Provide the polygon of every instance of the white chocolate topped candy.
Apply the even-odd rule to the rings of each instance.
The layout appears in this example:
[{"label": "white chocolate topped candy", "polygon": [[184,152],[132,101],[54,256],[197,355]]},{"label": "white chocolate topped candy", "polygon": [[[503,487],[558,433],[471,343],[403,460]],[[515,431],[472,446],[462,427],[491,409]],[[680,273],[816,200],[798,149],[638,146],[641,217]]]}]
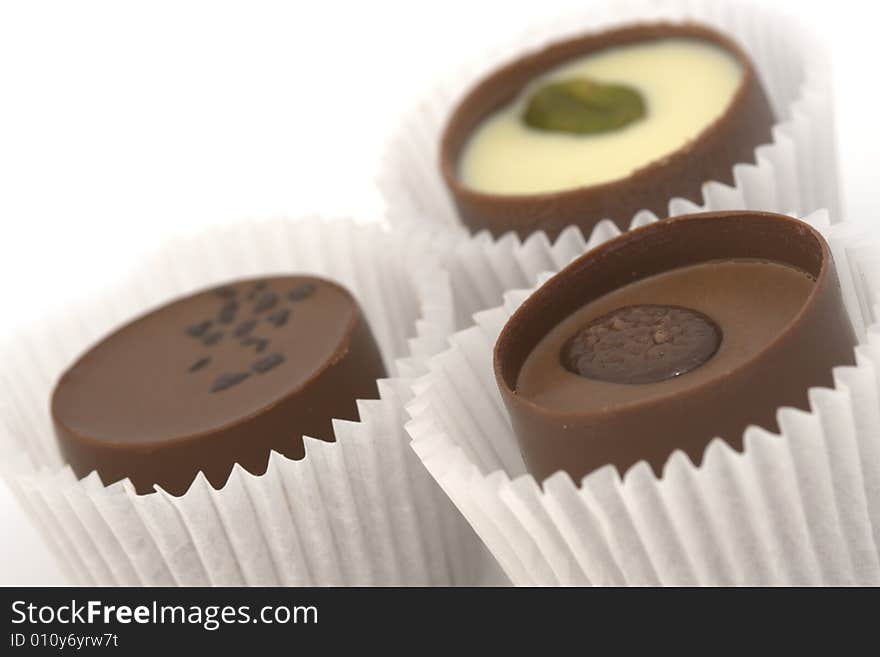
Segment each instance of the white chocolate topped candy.
[{"label": "white chocolate topped candy", "polygon": [[[475,129],[463,151],[458,164],[458,175],[463,184],[476,191],[507,195],[523,195],[555,192],[616,181],[680,149],[723,115],[741,84],[744,71],[735,56],[719,46],[694,38],[667,38],[643,43],[615,47],[574,59],[533,80],[513,102],[490,115]],[[643,114],[622,126],[582,134],[554,129],[540,129],[528,124],[525,116],[538,91],[547,87],[548,83],[571,82],[577,80],[625,87],[639,94],[644,107]]]}]

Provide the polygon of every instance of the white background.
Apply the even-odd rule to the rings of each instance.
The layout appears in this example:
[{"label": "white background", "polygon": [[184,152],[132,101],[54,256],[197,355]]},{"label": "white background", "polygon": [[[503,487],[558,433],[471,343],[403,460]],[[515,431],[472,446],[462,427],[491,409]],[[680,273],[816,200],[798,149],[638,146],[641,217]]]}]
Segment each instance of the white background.
[{"label": "white background", "polygon": [[[177,232],[251,216],[319,211],[335,214],[374,215],[380,206],[371,180],[383,140],[398,115],[441,72],[483,47],[487,34],[516,34],[536,17],[551,16],[576,3],[566,0],[461,0],[425,3],[400,0],[287,2],[57,2],[0,0],[0,277],[3,294],[0,340],[13,328],[38,320],[40,316],[117,278],[139,254]],[[778,0],[774,3],[798,13],[825,38],[834,62],[845,214],[849,220],[873,221],[880,206],[880,97],[877,66],[877,10],[868,2],[853,0]],[[4,487],[0,483],[0,583],[61,583],[60,574]]]}]

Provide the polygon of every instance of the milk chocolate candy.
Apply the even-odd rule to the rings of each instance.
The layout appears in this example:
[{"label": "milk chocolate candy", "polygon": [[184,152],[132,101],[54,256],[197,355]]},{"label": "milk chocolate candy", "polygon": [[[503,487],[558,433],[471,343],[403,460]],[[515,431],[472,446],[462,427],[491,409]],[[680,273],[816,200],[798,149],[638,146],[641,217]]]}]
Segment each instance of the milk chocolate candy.
[{"label": "milk chocolate candy", "polygon": [[832,367],[854,364],[855,335],[844,307],[831,251],[819,233],[801,221],[776,214],[753,212],[718,212],[677,217],[625,233],[580,257],[538,289],[512,316],[496,342],[494,361],[496,378],[529,471],[541,480],[562,469],[576,480],[609,463],[622,474],[643,459],[659,474],[673,450],[683,450],[697,466],[708,443],[718,436],[740,451],[744,429],[752,424],[777,432],[776,410],[784,405],[807,410],[809,387],[833,385]]},{"label": "milk chocolate candy", "polygon": [[335,283],[310,276],[288,276],[236,282],[181,298],[142,316],[109,335],[83,355],[60,378],[52,395],[51,410],[61,451],[79,477],[96,470],[106,484],[129,477],[139,493],[149,493],[156,484],[175,495],[184,493],[200,470],[214,487],[222,487],[236,462],[253,474],[264,474],[271,449],[295,460],[304,456],[303,435],[333,442],[332,418],[358,420],[356,399],[377,398],[377,379],[386,376],[382,360],[367,323],[351,293]]},{"label": "milk chocolate candy", "polygon": [[609,218],[624,230],[636,212],[646,208],[662,219],[668,216],[668,201],[676,196],[700,203],[703,185],[711,180],[733,185],[733,165],[754,161],[756,146],[772,142],[773,113],[754,68],[745,52],[734,41],[714,30],[697,24],[643,23],[582,36],[553,44],[507,64],[478,83],[457,105],[443,133],[440,148],[440,170],[463,222],[474,232],[485,229],[497,237],[511,230],[523,238],[535,231],[545,231],[552,240],[568,225],[577,225],[587,234],[602,218]]}]

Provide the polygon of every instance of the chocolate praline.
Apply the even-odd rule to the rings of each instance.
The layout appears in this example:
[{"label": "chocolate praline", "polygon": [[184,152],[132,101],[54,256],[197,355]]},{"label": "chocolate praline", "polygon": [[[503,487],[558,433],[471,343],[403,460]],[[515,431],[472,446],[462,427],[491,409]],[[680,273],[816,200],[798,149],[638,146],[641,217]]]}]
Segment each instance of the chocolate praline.
[{"label": "chocolate praline", "polygon": [[[535,231],[545,231],[552,240],[568,225],[577,225],[587,234],[601,219],[610,219],[624,230],[638,210],[648,209],[661,218],[668,217],[668,200],[680,197],[696,202],[701,201],[703,185],[712,180],[732,185],[734,164],[754,162],[755,148],[772,140],[773,112],[750,59],[737,43],[726,36],[705,26],[687,23],[644,23],[586,35],[553,44],[505,65],[478,83],[457,105],[443,132],[440,148],[440,170],[462,220],[472,231],[487,230],[496,237],[511,231],[524,238]],[[718,47],[735,58],[742,69],[740,83],[725,111],[680,148],[637,168],[628,175],[608,182],[541,193],[510,194],[479,191],[463,182],[459,169],[461,156],[469,140],[483,120],[510,103],[537,77],[575,58],[622,46],[654,42],[670,38],[695,39]]]},{"label": "chocolate praline", "polygon": [[658,475],[674,450],[683,451],[698,465],[708,444],[716,436],[741,451],[743,431],[752,424],[776,431],[779,407],[808,408],[808,388],[833,385],[832,367],[853,364],[856,338],[843,303],[834,262],[824,238],[804,222],[780,215],[756,212],[718,212],[677,217],[625,233],[578,258],[530,296],[511,317],[497,340],[494,355],[495,377],[529,471],[541,480],[562,469],[576,480],[605,465],[614,465],[621,474],[644,459]]},{"label": "chocolate praline", "polygon": [[79,477],[96,469],[105,485],[128,477],[139,493],[151,492],[155,484],[174,494],[184,494],[200,470],[214,487],[223,487],[235,463],[257,475],[265,472],[272,449],[294,460],[304,456],[303,435],[333,442],[332,419],[358,420],[357,399],[377,398],[377,379],[386,376],[381,355],[355,298],[339,284],[311,276],[286,276],[234,282],[177,299],[126,324],[89,349],[60,378],[52,395],[51,412],[62,453]]}]

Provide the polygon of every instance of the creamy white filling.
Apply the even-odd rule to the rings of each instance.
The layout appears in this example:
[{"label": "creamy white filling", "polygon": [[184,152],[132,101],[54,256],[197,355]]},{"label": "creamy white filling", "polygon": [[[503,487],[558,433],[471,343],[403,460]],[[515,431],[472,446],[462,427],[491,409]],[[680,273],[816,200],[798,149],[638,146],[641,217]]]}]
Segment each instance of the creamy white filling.
[{"label": "creamy white filling", "polygon": [[[672,38],[613,48],[572,60],[532,81],[515,101],[488,117],[477,127],[463,150],[459,164],[459,177],[464,184],[478,191],[512,195],[551,192],[614,181],[624,178],[640,167],[673,153],[695,137],[725,112],[741,82],[743,70],[736,58],[721,47],[697,39]],[[584,77],[601,82],[623,84],[636,88],[642,95],[647,107],[646,116],[618,130],[593,135],[569,135],[538,130],[527,126],[521,117],[527,100],[536,88],[551,80]]]}]

